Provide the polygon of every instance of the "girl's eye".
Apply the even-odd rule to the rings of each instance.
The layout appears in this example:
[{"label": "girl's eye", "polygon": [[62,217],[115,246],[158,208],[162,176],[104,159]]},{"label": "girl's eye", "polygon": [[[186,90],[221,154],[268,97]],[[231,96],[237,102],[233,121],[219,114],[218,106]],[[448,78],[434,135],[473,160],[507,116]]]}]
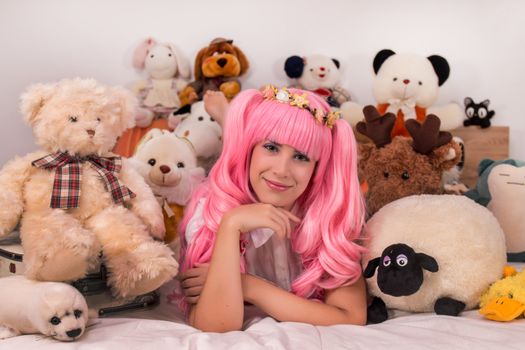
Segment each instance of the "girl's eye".
[{"label": "girl's eye", "polygon": [[300,161],[310,162],[308,161],[310,161],[309,157],[304,154],[300,153],[295,153],[294,158]]},{"label": "girl's eye", "polygon": [[275,144],[271,143],[267,143],[262,146],[267,150],[271,152],[276,152],[278,151],[278,147]]},{"label": "girl's eye", "polygon": [[74,123],[78,121],[78,117],[76,116],[69,116],[69,121],[73,123]]}]

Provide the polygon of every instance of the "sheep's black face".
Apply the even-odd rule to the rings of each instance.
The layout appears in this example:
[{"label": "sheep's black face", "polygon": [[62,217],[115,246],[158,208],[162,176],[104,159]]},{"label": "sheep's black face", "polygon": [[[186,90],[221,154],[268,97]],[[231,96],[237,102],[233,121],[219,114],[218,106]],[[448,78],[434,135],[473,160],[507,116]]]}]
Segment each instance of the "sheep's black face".
[{"label": "sheep's black face", "polygon": [[403,244],[396,244],[388,247],[382,253],[379,263],[377,281],[378,286],[383,293],[395,296],[407,296],[416,293],[423,283],[423,273],[422,268],[413,249],[407,245]]}]

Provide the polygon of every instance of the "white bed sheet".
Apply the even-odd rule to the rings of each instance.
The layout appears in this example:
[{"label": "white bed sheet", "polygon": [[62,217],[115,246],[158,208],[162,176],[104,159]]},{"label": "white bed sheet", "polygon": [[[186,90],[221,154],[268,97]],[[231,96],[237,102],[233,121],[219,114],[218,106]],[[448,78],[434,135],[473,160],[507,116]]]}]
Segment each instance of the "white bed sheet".
[{"label": "white bed sheet", "polygon": [[[377,325],[359,326],[342,325],[327,327],[315,327],[307,324],[288,322],[277,322],[271,318],[252,318],[244,331],[232,332],[222,334],[201,332],[185,324],[183,315],[176,306],[167,303],[166,296],[172,289],[173,285],[166,285],[161,290],[161,304],[152,309],[123,313],[119,315],[93,320],[84,335],[77,342],[65,343],[37,335],[24,335],[0,341],[0,349],[18,350],[35,349],[101,349],[120,350],[143,349],[202,349],[209,350],[232,349],[378,349],[466,349],[470,350],[485,349],[525,349],[525,318],[503,323],[486,320],[475,310],[465,312],[459,317],[439,316],[431,313],[417,314],[395,311],[391,315],[388,321]],[[520,264],[519,269],[524,268],[525,264]]]}]

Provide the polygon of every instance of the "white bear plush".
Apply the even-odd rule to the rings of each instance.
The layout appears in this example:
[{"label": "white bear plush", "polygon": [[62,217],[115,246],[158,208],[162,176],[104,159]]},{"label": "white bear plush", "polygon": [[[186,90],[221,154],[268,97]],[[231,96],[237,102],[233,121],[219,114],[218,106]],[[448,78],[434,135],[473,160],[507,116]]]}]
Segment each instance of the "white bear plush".
[{"label": "white bear plush", "polygon": [[177,136],[185,138],[189,140],[195,149],[195,153],[198,159],[198,164],[205,168],[206,172],[209,171],[222,151],[222,128],[205,110],[203,101],[199,101],[192,104],[190,113],[169,116],[169,127],[176,130],[173,131]]},{"label": "white bear plush", "polygon": [[85,299],[79,291],[70,285],[57,282],[39,282],[28,279],[24,276],[19,275],[8,277],[0,278],[0,298],[3,302],[0,308],[0,339],[8,338],[22,334],[30,334],[39,333],[63,341],[73,341],[79,338],[84,333],[88,319],[88,309]]},{"label": "white bear plush", "polygon": [[183,215],[183,209],[190,199],[192,192],[205,178],[205,173],[203,168],[197,166],[197,158],[192,144],[186,139],[178,136],[166,130],[152,129],[147,133],[139,144],[136,152],[130,160],[132,165],[145,180],[152,190],[163,209],[164,219],[166,230],[165,242],[169,243],[176,241],[176,229]]},{"label": "white bear plush", "polygon": [[[377,53],[373,62],[373,68],[376,75],[373,84],[373,93],[378,105],[377,109],[383,115],[389,111],[398,117],[391,136],[409,136],[404,124],[405,119],[415,119],[422,122],[428,114],[435,114],[441,119],[441,130],[451,130],[462,125],[463,119],[463,110],[458,104],[452,103],[441,106],[433,106],[438,96],[439,89],[449,77],[450,68],[446,59],[438,55],[433,55],[428,57],[412,54],[397,54],[391,50],[385,49]],[[341,106],[342,117],[354,126],[364,118],[361,105],[348,101]]]},{"label": "white bear plush", "polygon": [[343,88],[339,84],[341,76],[340,65],[339,60],[323,55],[315,54],[303,57],[294,55],[287,58],[284,69],[289,78],[297,79],[298,87],[304,89],[312,91],[325,98],[331,107],[339,107],[343,102],[351,100],[348,92]]}]

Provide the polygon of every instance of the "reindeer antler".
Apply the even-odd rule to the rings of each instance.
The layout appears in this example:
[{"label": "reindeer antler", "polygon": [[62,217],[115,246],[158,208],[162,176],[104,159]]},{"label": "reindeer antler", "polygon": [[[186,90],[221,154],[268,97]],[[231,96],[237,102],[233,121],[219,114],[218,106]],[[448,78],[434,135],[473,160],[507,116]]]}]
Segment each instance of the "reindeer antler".
[{"label": "reindeer antler", "polygon": [[391,136],[391,132],[394,126],[396,119],[395,115],[391,113],[388,113],[383,116],[381,116],[375,107],[371,105],[369,105],[363,108],[363,112],[365,117],[365,122],[359,122],[356,126],[357,131],[368,137],[373,141],[377,148],[380,148],[392,142]]},{"label": "reindeer antler", "polygon": [[439,131],[440,125],[440,119],[436,116],[431,114],[426,117],[425,121],[421,124],[413,119],[408,120],[405,122],[405,126],[413,139],[413,149],[420,154],[429,154],[432,150],[441,146],[451,141],[452,135],[448,132]]}]

